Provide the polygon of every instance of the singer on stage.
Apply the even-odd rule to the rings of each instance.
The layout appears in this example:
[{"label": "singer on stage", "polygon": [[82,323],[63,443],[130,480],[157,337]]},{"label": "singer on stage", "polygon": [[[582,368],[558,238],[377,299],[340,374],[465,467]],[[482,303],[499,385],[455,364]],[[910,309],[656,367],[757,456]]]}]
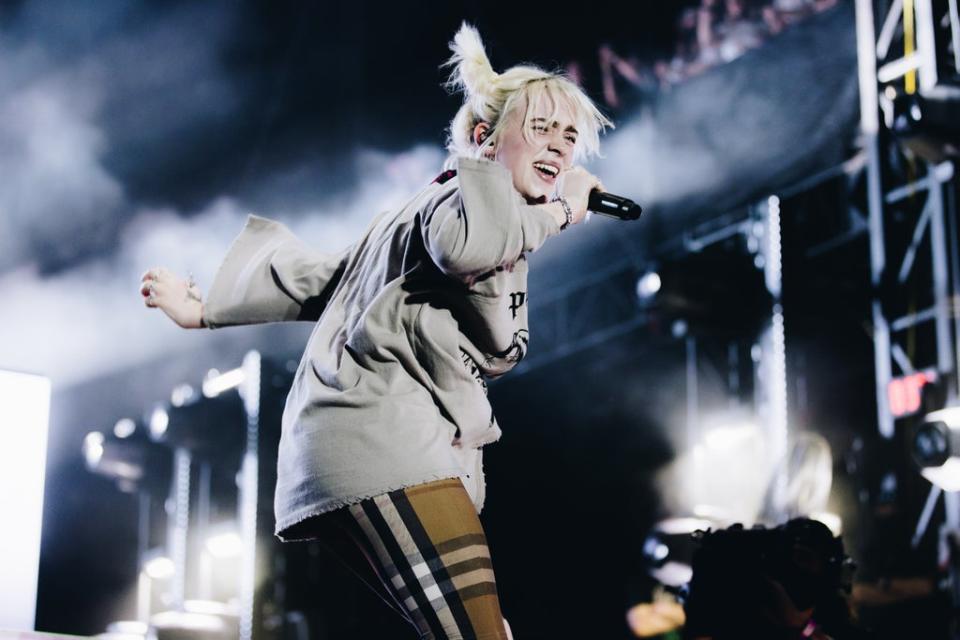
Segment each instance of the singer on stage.
[{"label": "singer on stage", "polygon": [[141,290],[146,306],[160,308],[182,328],[215,327],[305,319],[316,323],[289,392],[283,416],[275,500],[276,534],[282,541],[319,539],[426,638],[507,639],[511,634],[501,614],[491,558],[478,514],[485,498],[481,448],[502,435],[486,395],[486,379],[505,374],[527,353],[527,254],[584,219],[591,190],[604,190],[598,179],[574,163],[598,152],[600,132],[612,125],[573,81],[532,66],[516,66],[498,74],[492,69],[477,31],[464,23],[451,44],[449,87],[462,92],[465,100],[449,126],[449,160],[443,172],[399,209],[375,217],[358,241],[335,255],[320,254],[301,242],[281,223],[251,215],[222,262],[205,300],[196,286],[159,267],[145,273]]}]

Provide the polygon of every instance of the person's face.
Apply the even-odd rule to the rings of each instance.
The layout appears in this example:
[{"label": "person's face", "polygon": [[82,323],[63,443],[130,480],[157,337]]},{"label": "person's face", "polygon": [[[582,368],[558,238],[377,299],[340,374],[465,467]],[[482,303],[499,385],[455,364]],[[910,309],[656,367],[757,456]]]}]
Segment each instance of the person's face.
[{"label": "person's face", "polygon": [[[572,110],[569,105],[562,105],[551,121],[550,116],[553,110],[551,101],[545,96],[539,104],[528,110],[525,103],[519,104],[510,116],[493,149],[494,158],[510,170],[515,188],[528,202],[545,202],[554,194],[560,173],[571,167],[578,135]],[[522,135],[525,126],[527,135]]]}]

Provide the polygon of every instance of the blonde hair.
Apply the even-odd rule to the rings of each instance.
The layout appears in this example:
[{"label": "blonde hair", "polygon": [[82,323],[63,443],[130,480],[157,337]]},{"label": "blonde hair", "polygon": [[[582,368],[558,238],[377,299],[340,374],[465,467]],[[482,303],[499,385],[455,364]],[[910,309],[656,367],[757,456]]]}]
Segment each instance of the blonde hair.
[{"label": "blonde hair", "polygon": [[[444,66],[453,66],[452,71],[445,85],[452,92],[461,91],[465,101],[449,125],[447,147],[451,155],[481,156],[499,137],[509,117],[525,99],[526,109],[522,119],[525,124],[531,110],[545,98],[553,104],[553,111],[547,120],[554,120],[563,103],[572,107],[578,135],[573,158],[579,160],[599,155],[599,135],[605,128],[613,128],[613,124],[596,106],[581,88],[561,73],[547,71],[532,65],[517,65],[500,74],[494,71],[485,52],[479,32],[464,21],[449,46],[453,54]],[[480,146],[474,144],[473,133],[478,123],[487,123],[492,127]],[[520,129],[529,142],[528,127],[524,126]]]}]

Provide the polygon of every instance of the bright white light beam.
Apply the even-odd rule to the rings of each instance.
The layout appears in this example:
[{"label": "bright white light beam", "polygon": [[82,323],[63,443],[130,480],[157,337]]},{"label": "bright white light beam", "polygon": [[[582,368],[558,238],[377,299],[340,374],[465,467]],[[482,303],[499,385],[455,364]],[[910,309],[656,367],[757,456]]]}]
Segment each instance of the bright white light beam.
[{"label": "bright white light beam", "polygon": [[245,376],[243,368],[237,368],[208,378],[203,382],[202,389],[204,396],[211,398],[216,396],[223,392],[236,387],[243,383]]},{"label": "bright white light beam", "polygon": [[51,383],[47,377],[6,371],[0,371],[0,476],[0,509],[5,523],[16,523],[16,526],[5,526],[0,533],[0,612],[0,628],[19,630],[34,630],[40,546]]}]

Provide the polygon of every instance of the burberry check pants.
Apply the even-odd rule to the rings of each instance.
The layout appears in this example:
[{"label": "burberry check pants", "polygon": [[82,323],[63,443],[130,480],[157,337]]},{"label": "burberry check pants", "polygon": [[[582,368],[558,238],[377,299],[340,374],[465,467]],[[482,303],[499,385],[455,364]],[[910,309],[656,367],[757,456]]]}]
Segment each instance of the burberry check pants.
[{"label": "burberry check pants", "polygon": [[460,480],[454,477],[383,494],[320,516],[319,539],[390,606],[416,628],[422,640],[508,640],[509,636],[501,613],[492,564],[484,532],[474,506]]}]

